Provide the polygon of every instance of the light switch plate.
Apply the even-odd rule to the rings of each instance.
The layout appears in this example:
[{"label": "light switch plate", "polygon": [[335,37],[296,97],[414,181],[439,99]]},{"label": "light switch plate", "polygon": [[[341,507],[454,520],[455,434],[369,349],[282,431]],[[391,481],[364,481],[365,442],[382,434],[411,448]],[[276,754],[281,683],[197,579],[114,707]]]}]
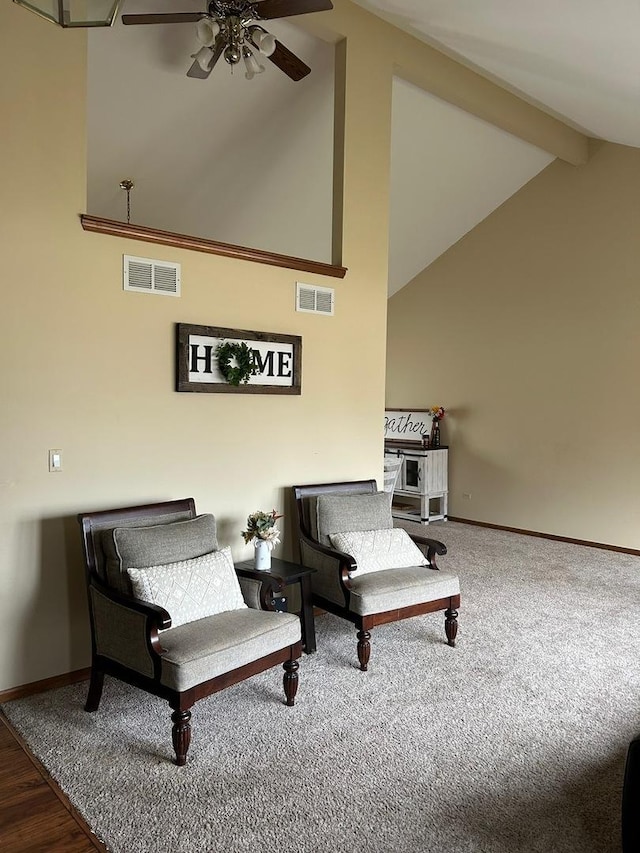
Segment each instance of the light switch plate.
[{"label": "light switch plate", "polygon": [[49,472],[62,472],[62,449],[49,449]]}]

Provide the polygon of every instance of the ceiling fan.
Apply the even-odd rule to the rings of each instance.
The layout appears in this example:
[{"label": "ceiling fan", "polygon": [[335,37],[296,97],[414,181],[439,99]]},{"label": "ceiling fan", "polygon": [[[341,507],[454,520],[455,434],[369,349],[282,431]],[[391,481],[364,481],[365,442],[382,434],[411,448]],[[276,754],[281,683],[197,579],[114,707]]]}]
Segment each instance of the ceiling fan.
[{"label": "ceiling fan", "polygon": [[261,26],[261,21],[333,9],[332,0],[210,0],[206,12],[187,12],[122,15],[122,23],[126,25],[139,24],[196,23],[196,36],[202,47],[191,56],[195,60],[186,76],[202,79],[207,79],[221,55],[232,68],[244,59],[247,79],[251,78],[265,70],[255,56],[254,49],[261,55],[266,57],[295,82],[310,74],[310,68],[298,57]]}]

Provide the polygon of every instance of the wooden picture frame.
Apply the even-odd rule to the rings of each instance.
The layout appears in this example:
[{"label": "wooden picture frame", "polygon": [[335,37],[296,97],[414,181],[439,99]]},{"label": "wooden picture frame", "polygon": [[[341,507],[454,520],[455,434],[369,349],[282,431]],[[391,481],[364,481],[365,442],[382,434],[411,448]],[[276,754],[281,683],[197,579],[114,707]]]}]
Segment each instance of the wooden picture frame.
[{"label": "wooden picture frame", "polygon": [[[176,327],[176,392],[214,393],[280,394],[300,395],[302,370],[302,338],[298,336],[239,329],[178,323]],[[218,368],[216,352],[219,342],[246,343],[253,353],[258,366],[258,372],[248,378],[247,382],[234,385],[225,380]]]}]

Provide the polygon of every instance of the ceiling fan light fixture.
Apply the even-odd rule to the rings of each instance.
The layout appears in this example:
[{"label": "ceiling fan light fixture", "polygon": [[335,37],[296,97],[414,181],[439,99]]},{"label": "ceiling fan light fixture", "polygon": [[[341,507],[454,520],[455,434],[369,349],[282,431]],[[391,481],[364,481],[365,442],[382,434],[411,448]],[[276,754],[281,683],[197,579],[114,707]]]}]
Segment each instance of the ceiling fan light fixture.
[{"label": "ceiling fan light fixture", "polygon": [[272,34],[258,27],[256,27],[251,29],[250,33],[253,42],[257,48],[263,55],[268,57],[272,55],[276,48],[276,39]]},{"label": "ceiling fan light fixture", "polygon": [[240,60],[242,55],[240,49],[237,45],[233,43],[229,43],[225,48],[223,54],[225,60],[228,64],[233,65],[237,64]]},{"label": "ceiling fan light fixture", "polygon": [[211,47],[214,43],[220,31],[220,25],[215,19],[207,16],[199,20],[196,24],[196,35],[199,42],[206,47]]},{"label": "ceiling fan light fixture", "polygon": [[209,71],[209,66],[214,55],[213,50],[209,47],[203,46],[194,54],[192,56],[204,72]]},{"label": "ceiling fan light fixture", "polygon": [[[244,58],[247,71],[245,76],[250,79],[264,70],[257,58],[257,54],[266,57],[294,82],[300,81],[311,72],[310,67],[271,34],[261,26],[261,22],[279,18],[331,10],[333,6],[332,0],[206,0],[207,6],[204,12],[184,11],[122,15],[123,25],[144,24],[189,23],[196,25],[197,40],[202,47],[191,57],[195,60],[187,71],[188,78],[207,79],[217,62],[223,58],[232,68]],[[77,3],[87,5],[99,3],[117,3],[121,0],[14,0],[25,5],[32,3],[49,4]]]},{"label": "ceiling fan light fixture", "polygon": [[248,47],[243,47],[243,57],[246,69],[245,78],[249,80],[253,79],[254,76],[265,71],[264,66],[259,63],[252,51]]}]

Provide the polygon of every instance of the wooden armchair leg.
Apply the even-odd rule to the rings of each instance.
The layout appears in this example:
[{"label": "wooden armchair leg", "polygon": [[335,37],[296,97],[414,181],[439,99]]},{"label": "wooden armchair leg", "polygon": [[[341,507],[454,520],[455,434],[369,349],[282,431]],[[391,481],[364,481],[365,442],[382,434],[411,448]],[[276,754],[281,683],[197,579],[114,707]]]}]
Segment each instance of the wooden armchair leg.
[{"label": "wooden armchair leg", "polygon": [[291,659],[286,661],[283,665],[285,672],[283,678],[283,685],[286,697],[286,706],[294,706],[298,685],[298,674],[299,664],[297,660]]},{"label": "wooden armchair leg", "polygon": [[176,756],[175,763],[179,766],[184,766],[186,763],[186,758],[190,743],[191,737],[191,727],[190,722],[192,713],[188,710],[175,710],[171,718],[173,722],[172,733],[173,746]]},{"label": "wooden armchair leg", "polygon": [[90,712],[94,712],[98,709],[102,693],[104,680],[104,673],[93,664],[91,670],[89,690],[85,706],[85,711]]},{"label": "wooden armchair leg", "polygon": [[368,631],[360,630],[357,634],[358,639],[357,652],[361,671],[367,671],[371,648],[370,645],[370,634]]},{"label": "wooden armchair leg", "polygon": [[457,619],[458,615],[458,611],[452,608],[447,608],[445,611],[445,629],[448,645],[454,648],[455,644],[455,641],[458,629],[458,624]]}]

